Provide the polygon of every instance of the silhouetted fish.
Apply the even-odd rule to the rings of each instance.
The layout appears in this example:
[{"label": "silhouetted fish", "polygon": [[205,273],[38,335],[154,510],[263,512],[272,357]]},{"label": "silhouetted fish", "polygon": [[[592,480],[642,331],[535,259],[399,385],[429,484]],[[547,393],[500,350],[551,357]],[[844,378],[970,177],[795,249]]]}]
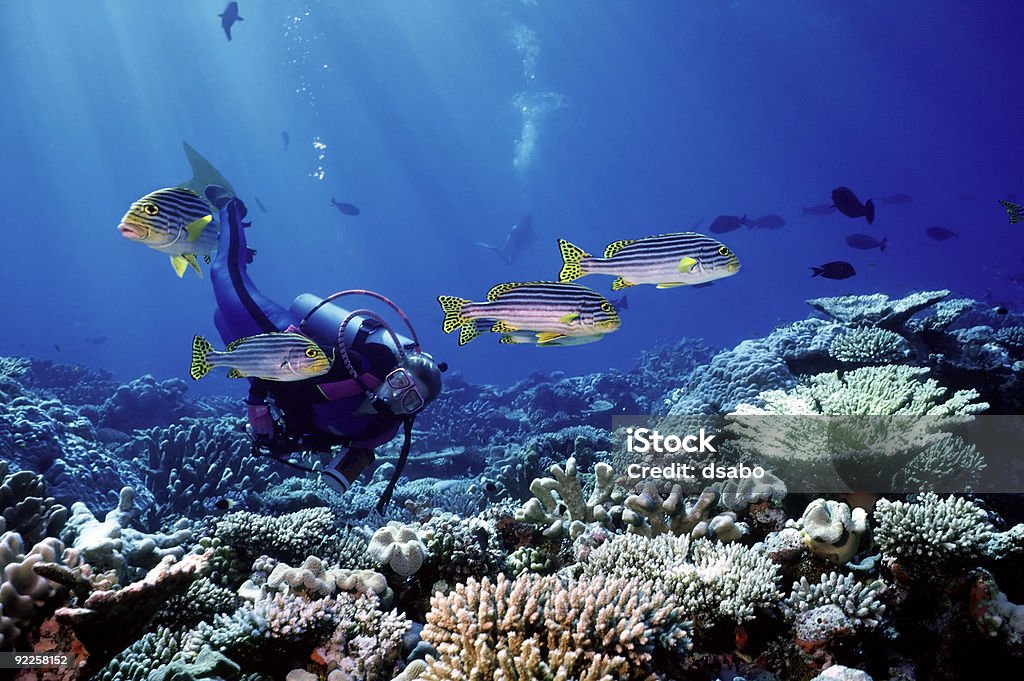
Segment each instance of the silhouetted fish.
[{"label": "silhouetted fish", "polygon": [[233,1],[228,3],[223,13],[218,15],[221,19],[221,25],[229,42],[232,38],[231,33],[232,26],[238,21],[245,20],[239,14],[238,3]]},{"label": "silhouetted fish", "polygon": [[845,241],[851,247],[863,250],[867,250],[877,248],[884,253],[888,239],[884,236],[881,241],[869,235],[857,233],[847,236]]},{"label": "silhouetted fish", "polygon": [[884,205],[903,205],[911,203],[913,201],[912,197],[904,193],[898,193],[882,198],[881,201]]},{"label": "silhouetted fish", "polygon": [[851,189],[841,186],[832,191],[832,199],[835,206],[840,212],[849,217],[854,218],[866,217],[868,224],[872,224],[875,216],[875,210],[873,202],[870,198],[863,205]]},{"label": "silhouetted fish", "polygon": [[61,352],[61,348],[58,344],[54,344],[53,346],[55,351],[60,352]]},{"label": "silhouetted fish", "polygon": [[283,145],[283,150],[286,151],[288,150],[290,142],[290,136],[288,132],[283,130],[281,133],[281,137]]},{"label": "silhouetted fish", "polygon": [[934,226],[926,229],[925,232],[928,237],[937,241],[944,241],[958,236],[958,234],[946,228],[939,226]]},{"label": "silhouetted fish", "polygon": [[734,231],[740,227],[748,224],[745,213],[742,217],[727,215],[720,215],[713,220],[709,227],[709,231],[713,233],[720,234]]},{"label": "silhouetted fish", "polygon": [[94,336],[90,337],[87,337],[84,339],[86,343],[98,345],[104,343],[108,340],[108,336]]},{"label": "silhouetted fish", "polygon": [[350,203],[338,202],[332,197],[331,201],[331,205],[337,208],[343,214],[351,216],[355,216],[360,214],[360,209],[356,206]]},{"label": "silhouetted fish", "polygon": [[833,204],[818,204],[807,208],[809,207],[802,207],[802,214],[807,215],[827,215],[835,212],[836,208]]},{"label": "silhouetted fish", "polygon": [[532,216],[527,214],[509,230],[506,240],[502,246],[495,246],[482,242],[476,242],[477,246],[494,250],[507,264],[513,264],[526,249],[531,245],[535,238],[535,233],[532,227]]},{"label": "silhouetted fish", "polygon": [[747,222],[749,228],[770,229],[777,229],[782,227],[785,225],[785,221],[781,216],[774,214],[768,214]]},{"label": "silhouetted fish", "polygon": [[267,213],[267,211],[264,205],[257,195],[254,194],[254,199],[256,203],[263,213]]},{"label": "silhouetted fish", "polygon": [[821,267],[811,267],[812,271],[812,277],[819,276],[829,279],[840,280],[854,276],[857,273],[850,263],[843,261],[834,261],[823,264]]}]

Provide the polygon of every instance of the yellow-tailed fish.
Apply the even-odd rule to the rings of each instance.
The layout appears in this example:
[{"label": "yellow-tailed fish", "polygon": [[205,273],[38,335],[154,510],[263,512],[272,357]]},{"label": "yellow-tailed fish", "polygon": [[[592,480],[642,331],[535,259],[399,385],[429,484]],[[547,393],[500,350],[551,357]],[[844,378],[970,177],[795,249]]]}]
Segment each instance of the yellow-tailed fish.
[{"label": "yellow-tailed fish", "polygon": [[191,266],[198,274],[202,274],[196,257],[202,257],[209,264],[211,251],[216,247],[219,233],[219,225],[213,218],[213,209],[205,199],[189,189],[177,187],[157,190],[146,195],[132,204],[118,226],[120,233],[126,238],[167,254],[177,275],[181,278],[187,266]]},{"label": "yellow-tailed fish", "polygon": [[639,284],[653,284],[660,288],[706,283],[735,274],[740,268],[739,260],[731,250],[716,239],[694,232],[686,232],[652,236],[635,240],[616,241],[607,246],[603,257],[595,257],[564,239],[558,241],[563,260],[563,266],[559,275],[559,282],[569,282],[589,274],[608,274],[616,277],[612,285],[613,291]]},{"label": "yellow-tailed fish", "polygon": [[169,256],[173,267],[179,277],[183,276],[185,270],[189,265],[202,277],[197,258],[201,257],[208,263],[219,234],[219,225],[214,219],[215,211],[203,196],[204,188],[210,184],[221,186],[231,195],[236,194],[229,182],[201,155],[187,143],[182,143],[193,174],[192,178],[176,187],[161,189],[148,194],[133,203],[119,224],[118,229],[125,238],[142,243]]},{"label": "yellow-tailed fish", "polygon": [[325,374],[330,370],[331,361],[317,344],[306,336],[295,333],[282,332],[261,334],[238,339],[229,344],[224,351],[218,352],[204,337],[197,335],[193,340],[190,374],[196,381],[218,365],[229,367],[228,378],[252,377],[276,381],[299,381]]},{"label": "yellow-tailed fish", "polygon": [[[512,282],[497,285],[488,292],[485,302],[475,302],[451,296],[439,296],[438,300],[444,313],[443,330],[446,334],[460,328],[459,344],[463,345],[487,330],[505,335],[521,331],[532,332],[538,345],[556,344],[568,337],[591,336],[610,332],[619,328],[620,320],[615,307],[604,297],[588,288],[579,285],[553,282]],[[482,320],[492,321],[488,329]]]}]

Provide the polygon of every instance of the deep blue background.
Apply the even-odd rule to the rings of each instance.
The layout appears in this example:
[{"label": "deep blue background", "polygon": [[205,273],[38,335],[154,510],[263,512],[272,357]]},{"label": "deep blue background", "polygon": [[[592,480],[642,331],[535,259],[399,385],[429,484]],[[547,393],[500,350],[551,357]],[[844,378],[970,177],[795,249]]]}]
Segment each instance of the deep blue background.
[{"label": "deep blue background", "polygon": [[[1021,308],[1021,226],[1010,227],[995,199],[1024,192],[1021,67],[1024,62],[1024,2],[868,2],[484,1],[243,2],[230,44],[218,24],[224,3],[35,2],[0,4],[0,190],[4,226],[2,354],[39,356],[111,369],[119,378],[186,376],[192,334],[214,334],[210,285],[190,272],[178,281],[165,256],[123,240],[114,228],[130,202],[149,191],[190,177],[180,144],[187,139],[231,180],[256,218],[248,237],[259,253],[250,273],[265,292],[287,304],[295,294],[370,287],[394,298],[412,316],[428,350],[480,382],[507,382],[536,369],[581,373],[630,364],[641,351],[686,335],[728,345],[809,313],[808,297],[941,287]],[[598,344],[571,348],[504,347],[487,336],[461,348],[440,332],[439,293],[478,299],[496,282],[554,278],[560,265],[555,239],[562,236],[594,252],[613,240],[687,229],[700,218],[743,213],[781,213],[788,223],[781,231],[737,231],[722,238],[742,259],[742,272],[705,290],[632,288],[622,328]],[[839,216],[803,217],[799,207],[824,202],[839,183],[867,198],[905,191],[915,198],[910,206],[881,207],[874,227]],[[557,93],[567,106],[533,117],[536,143],[525,167],[512,166],[525,118],[511,103],[518,92]],[[539,241],[515,267],[472,245],[480,240],[496,242],[526,211],[533,214]],[[840,283],[809,277],[808,266],[849,259],[860,273]],[[850,250],[843,238],[856,231],[890,239],[886,253]],[[941,244],[925,237],[923,229],[944,225],[961,236]],[[344,217],[328,204],[332,196],[363,208],[358,218]],[[582,282],[609,294],[610,278],[590,277]],[[217,377],[199,385],[217,391],[237,386]],[[283,151],[280,131],[290,132],[291,149]],[[267,205],[266,216],[255,207],[254,193]],[[326,143],[322,162],[312,144]],[[84,340],[109,335],[104,345]]]}]

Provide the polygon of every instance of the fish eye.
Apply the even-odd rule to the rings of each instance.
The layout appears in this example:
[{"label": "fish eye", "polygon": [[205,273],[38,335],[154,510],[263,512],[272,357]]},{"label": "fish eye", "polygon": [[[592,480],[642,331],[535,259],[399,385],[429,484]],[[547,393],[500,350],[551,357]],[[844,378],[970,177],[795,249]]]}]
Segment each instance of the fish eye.
[{"label": "fish eye", "polygon": [[308,358],[312,359],[318,357],[318,351],[314,348],[310,347],[305,350],[305,354]]},{"label": "fish eye", "polygon": [[602,302],[601,305],[601,309],[605,312],[611,314],[615,312],[614,308],[612,304],[608,302]]},{"label": "fish eye", "polygon": [[159,207],[155,204],[151,203],[143,204],[142,209],[147,215],[156,216],[159,212]]},{"label": "fish eye", "polygon": [[731,253],[730,249],[729,249],[723,245],[718,248],[718,254],[722,256],[727,256],[731,254]]}]

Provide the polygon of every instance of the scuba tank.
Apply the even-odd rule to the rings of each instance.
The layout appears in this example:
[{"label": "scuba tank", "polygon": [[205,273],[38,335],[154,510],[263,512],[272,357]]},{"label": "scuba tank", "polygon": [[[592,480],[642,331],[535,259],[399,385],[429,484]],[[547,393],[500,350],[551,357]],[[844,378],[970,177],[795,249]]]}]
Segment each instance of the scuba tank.
[{"label": "scuba tank", "polygon": [[[332,302],[311,293],[304,293],[295,298],[289,308],[290,313],[302,321],[297,325],[301,331],[322,346],[331,347],[339,347],[339,329],[352,312]],[[416,345],[415,341],[394,332],[384,324],[371,317],[362,315],[357,314],[351,318],[344,329],[344,347],[352,347],[355,343],[356,337],[361,331],[368,332],[364,342],[384,345],[394,356],[399,357],[415,349]]]}]

